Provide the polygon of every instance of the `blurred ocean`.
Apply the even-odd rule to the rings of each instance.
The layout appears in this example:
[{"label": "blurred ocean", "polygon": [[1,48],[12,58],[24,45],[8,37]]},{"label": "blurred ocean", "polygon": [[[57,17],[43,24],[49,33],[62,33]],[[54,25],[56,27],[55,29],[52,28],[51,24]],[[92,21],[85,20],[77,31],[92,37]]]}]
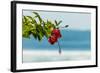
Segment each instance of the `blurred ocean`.
[{"label": "blurred ocean", "polygon": [[[91,40],[91,34],[89,30],[83,30],[85,31],[79,30],[61,30],[62,37],[59,39],[59,42],[62,50],[91,50],[91,44],[90,46]],[[24,38],[22,40],[22,44],[23,50],[58,50],[58,44],[56,43],[53,45],[52,45],[48,42],[47,38],[44,37],[40,43],[39,41],[34,39],[34,36],[33,38],[32,35],[30,39]]]}]

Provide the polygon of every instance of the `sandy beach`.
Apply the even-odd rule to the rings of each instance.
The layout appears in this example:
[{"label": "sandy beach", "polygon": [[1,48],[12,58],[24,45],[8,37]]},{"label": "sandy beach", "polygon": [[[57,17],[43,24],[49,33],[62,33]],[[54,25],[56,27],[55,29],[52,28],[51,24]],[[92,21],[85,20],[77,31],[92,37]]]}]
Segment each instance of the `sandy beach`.
[{"label": "sandy beach", "polygon": [[61,55],[60,53],[59,55],[58,51],[44,51],[36,50],[38,51],[34,50],[23,50],[23,62],[27,63],[30,62],[43,62],[56,61],[64,61],[77,60],[87,60],[91,58],[91,54],[90,51],[62,51]]}]

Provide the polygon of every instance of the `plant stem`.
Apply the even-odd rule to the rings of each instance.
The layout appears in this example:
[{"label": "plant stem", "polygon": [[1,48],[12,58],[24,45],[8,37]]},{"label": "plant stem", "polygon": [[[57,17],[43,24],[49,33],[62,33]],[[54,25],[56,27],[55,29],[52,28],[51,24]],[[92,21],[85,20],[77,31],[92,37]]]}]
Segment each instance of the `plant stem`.
[{"label": "plant stem", "polygon": [[59,49],[59,54],[61,54],[61,48],[59,42],[60,41],[57,41]]},{"label": "plant stem", "polygon": [[70,25],[66,25],[62,27],[58,27],[61,28],[66,28]]}]

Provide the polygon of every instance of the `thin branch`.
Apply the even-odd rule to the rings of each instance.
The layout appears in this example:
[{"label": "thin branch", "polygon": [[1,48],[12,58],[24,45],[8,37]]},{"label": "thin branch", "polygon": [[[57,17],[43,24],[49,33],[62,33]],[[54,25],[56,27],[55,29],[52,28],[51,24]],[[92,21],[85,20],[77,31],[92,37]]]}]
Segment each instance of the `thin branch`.
[{"label": "thin branch", "polygon": [[66,25],[62,27],[58,27],[61,28],[66,28],[70,26],[68,25]]}]

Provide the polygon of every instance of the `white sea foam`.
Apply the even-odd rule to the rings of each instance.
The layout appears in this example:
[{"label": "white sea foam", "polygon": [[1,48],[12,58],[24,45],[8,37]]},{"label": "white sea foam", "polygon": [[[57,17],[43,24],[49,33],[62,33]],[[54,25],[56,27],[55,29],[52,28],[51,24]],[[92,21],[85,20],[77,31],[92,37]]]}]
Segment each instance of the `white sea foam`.
[{"label": "white sea foam", "polygon": [[66,51],[62,51],[62,52],[60,55],[59,52],[57,50],[53,51],[49,50],[48,51],[44,50],[40,51],[41,50],[23,50],[23,62],[27,62],[25,63],[30,62],[44,62],[48,61],[46,62],[51,61],[68,61],[73,60],[71,61],[76,60],[86,60],[91,59],[91,51],[71,51],[73,50],[69,51],[70,50]]}]

